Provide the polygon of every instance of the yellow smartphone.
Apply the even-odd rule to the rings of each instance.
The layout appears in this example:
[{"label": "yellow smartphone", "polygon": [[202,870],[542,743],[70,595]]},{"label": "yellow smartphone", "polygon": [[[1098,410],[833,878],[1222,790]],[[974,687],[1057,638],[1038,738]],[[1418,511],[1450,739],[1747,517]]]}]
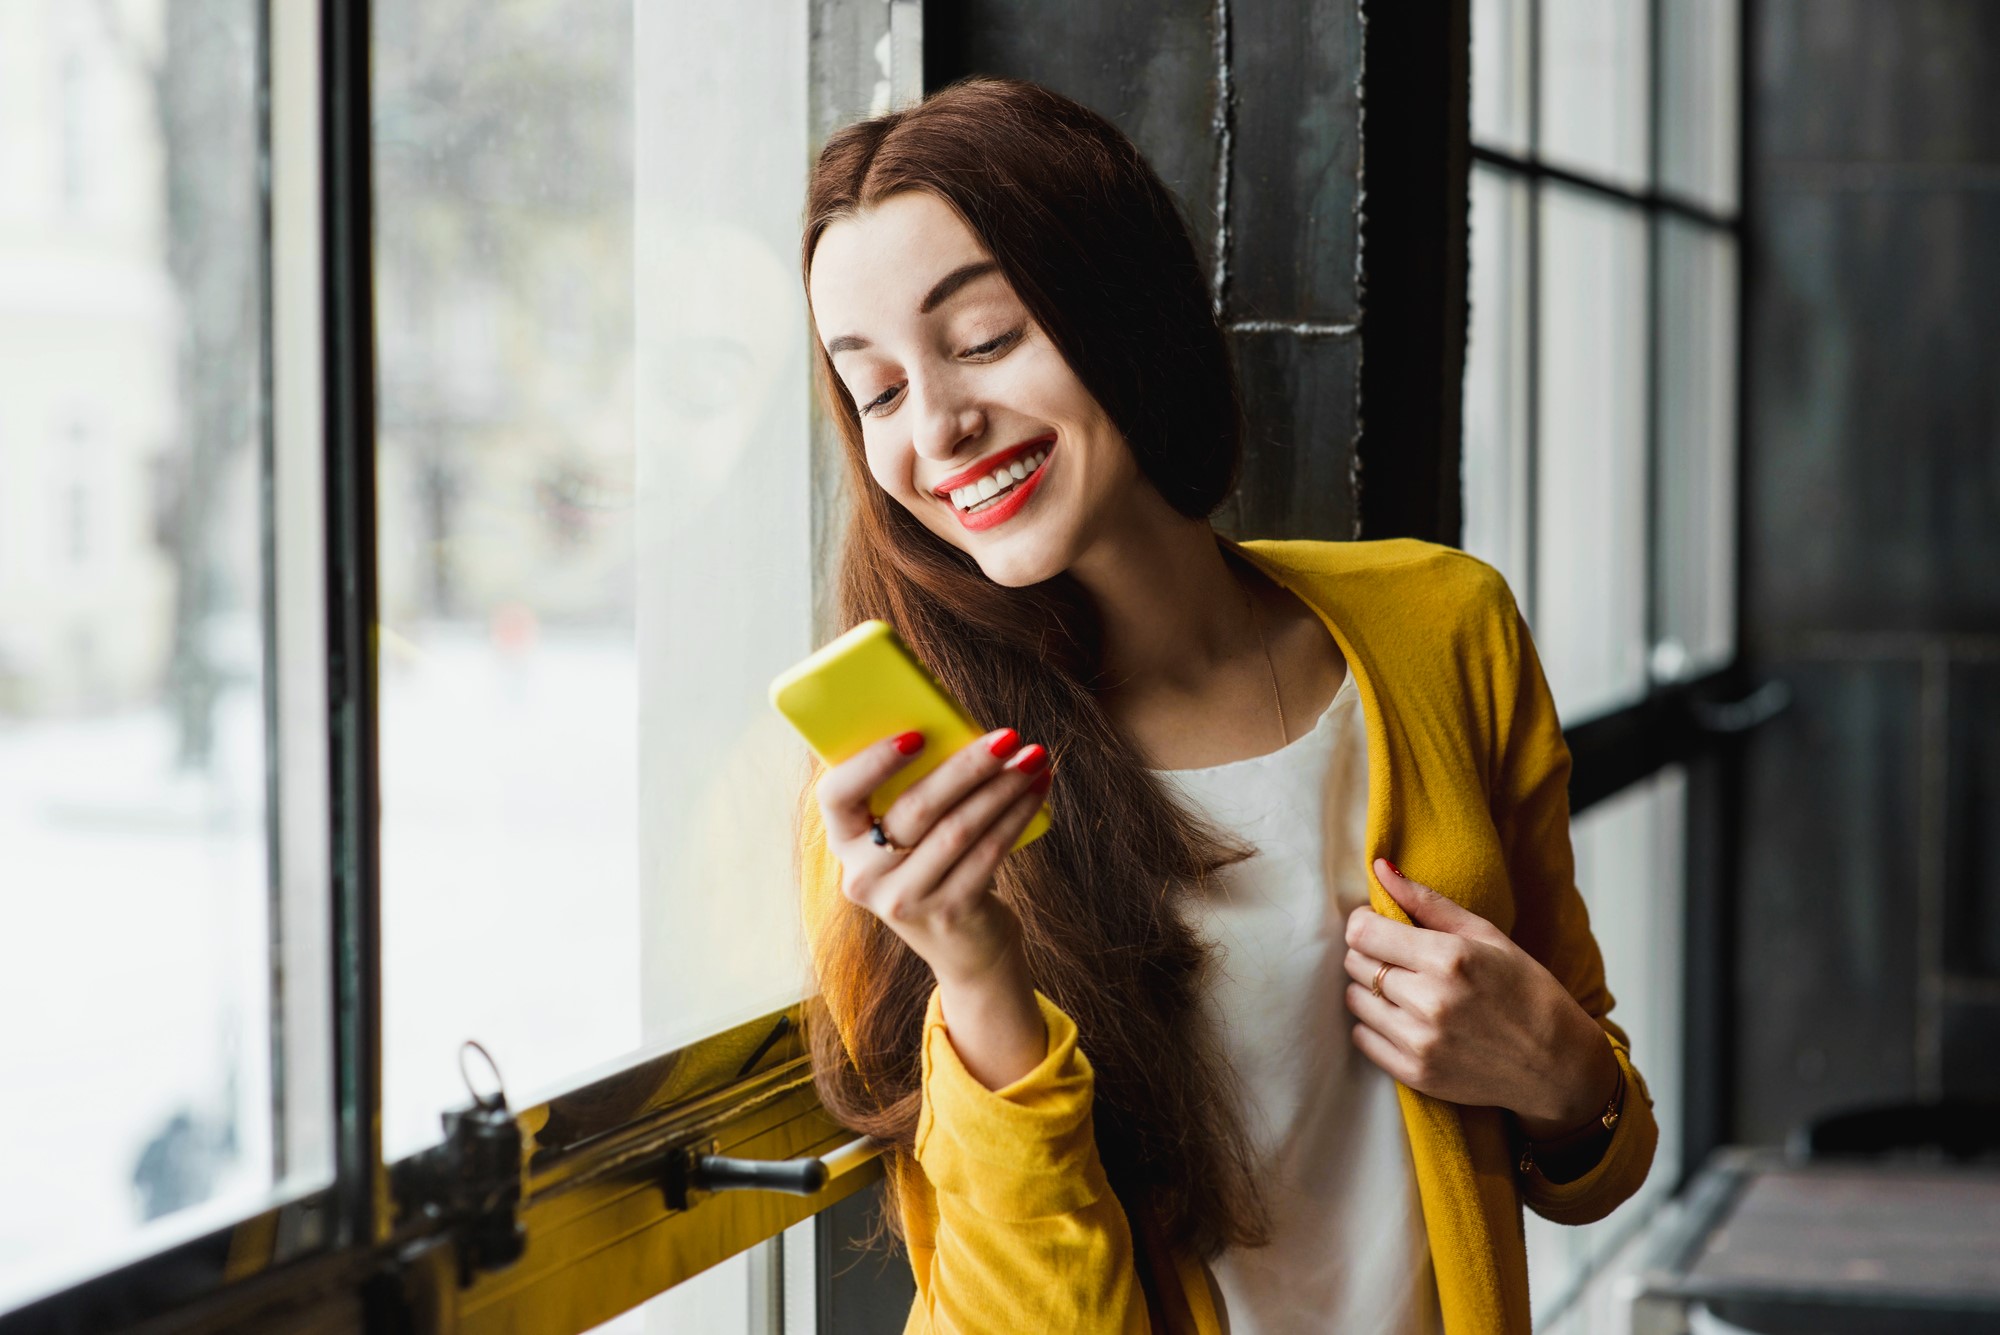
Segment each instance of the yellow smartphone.
[{"label": "yellow smartphone", "polygon": [[[885,620],[872,619],[862,622],[775,678],[768,691],[772,705],[798,730],[822,761],[834,766],[888,736],[915,729],[925,734],[925,748],[869,795],[870,814],[880,817],[900,793],[949,757],[990,730],[977,723]],[[1045,800],[1009,850],[1017,850],[1045,833],[1051,821]]]}]

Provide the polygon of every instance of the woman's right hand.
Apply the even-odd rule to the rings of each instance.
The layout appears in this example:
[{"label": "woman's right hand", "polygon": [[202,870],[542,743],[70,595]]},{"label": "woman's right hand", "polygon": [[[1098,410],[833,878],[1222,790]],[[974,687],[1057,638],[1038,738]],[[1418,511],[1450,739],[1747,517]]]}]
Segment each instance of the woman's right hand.
[{"label": "woman's right hand", "polygon": [[873,913],[926,961],[946,989],[970,989],[992,978],[1025,976],[1018,918],[993,892],[994,870],[1039,808],[1052,776],[1046,750],[1038,744],[1021,747],[1015,730],[1003,727],[968,744],[902,792],[881,817],[885,834],[910,852],[901,854],[873,842],[868,796],[922,749],[902,753],[896,737],[885,738],[826,771],[815,789],[830,847],[843,866],[842,888],[846,898]]}]

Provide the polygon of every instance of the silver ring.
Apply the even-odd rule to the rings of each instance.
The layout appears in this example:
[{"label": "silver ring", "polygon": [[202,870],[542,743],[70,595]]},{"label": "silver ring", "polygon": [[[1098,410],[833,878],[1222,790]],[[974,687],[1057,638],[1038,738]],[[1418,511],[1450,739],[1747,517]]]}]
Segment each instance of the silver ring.
[{"label": "silver ring", "polygon": [[886,834],[879,816],[871,818],[872,842],[878,846],[886,848],[899,855],[906,855],[911,851],[911,847],[897,844]]}]

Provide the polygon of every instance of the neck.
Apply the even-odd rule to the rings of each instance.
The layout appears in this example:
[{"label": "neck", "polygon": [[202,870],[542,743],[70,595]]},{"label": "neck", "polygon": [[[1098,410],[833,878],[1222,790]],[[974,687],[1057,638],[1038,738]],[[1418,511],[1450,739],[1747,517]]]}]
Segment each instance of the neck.
[{"label": "neck", "polygon": [[1208,521],[1185,518],[1160,501],[1156,506],[1133,505],[1116,527],[1102,531],[1068,570],[1095,603],[1103,629],[1103,695],[1201,697],[1220,674],[1255,669],[1260,676],[1266,672],[1266,652],[1247,600],[1263,580],[1252,572],[1237,573]]}]

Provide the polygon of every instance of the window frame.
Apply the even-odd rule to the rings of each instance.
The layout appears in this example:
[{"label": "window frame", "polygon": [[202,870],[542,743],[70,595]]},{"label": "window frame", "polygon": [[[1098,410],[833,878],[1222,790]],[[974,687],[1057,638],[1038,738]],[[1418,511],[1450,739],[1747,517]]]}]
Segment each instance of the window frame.
[{"label": "window frame", "polygon": [[[1521,289],[1525,306],[1523,520],[1526,530],[1523,602],[1532,621],[1540,555],[1539,520],[1542,199],[1550,186],[1637,210],[1646,225],[1646,340],[1643,474],[1646,480],[1646,528],[1642,539],[1646,578],[1647,685],[1643,697],[1564,725],[1572,762],[1570,801],[1572,817],[1669,765],[1697,759],[1783,708],[1780,693],[1749,690],[1742,654],[1741,546],[1745,419],[1740,370],[1744,346],[1746,152],[1737,154],[1737,208],[1725,211],[1665,188],[1662,184],[1664,92],[1662,0],[1645,0],[1648,41],[1648,186],[1639,189],[1541,159],[1541,49],[1543,0],[1520,0],[1524,12],[1526,148],[1518,152],[1470,139],[1470,170],[1484,169],[1527,188]],[[1661,681],[1650,664],[1663,628],[1661,549],[1663,455],[1660,411],[1662,346],[1662,220],[1669,217],[1732,240],[1737,260],[1735,306],[1737,385],[1729,423],[1734,436],[1734,558],[1731,655],[1728,660],[1690,677]],[[1748,3],[1737,4],[1737,140],[1742,145],[1747,116],[1740,93],[1748,42]]]},{"label": "window frame", "polygon": [[[845,1200],[882,1179],[880,1155],[823,1111],[813,1084],[803,1001],[679,1048],[602,1067],[541,1104],[508,1112],[525,1145],[517,1202],[503,1200],[539,1253],[478,1273],[460,1260],[469,1221],[442,1202],[435,1147],[387,1164],[382,1159],[381,943],[375,525],[376,399],[369,3],[365,0],[317,0],[299,31],[317,30],[315,106],[318,348],[285,348],[286,365],[315,371],[323,461],[324,735],[313,740],[327,764],[324,813],[330,895],[331,1093],[333,1181],[222,1228],[206,1227],[154,1251],[0,1315],[0,1335],[59,1330],[107,1330],[168,1319],[214,1328],[373,1329],[385,1322],[441,1331],[495,1328],[581,1333]],[[912,98],[921,78],[923,15],[920,0],[812,0],[811,80],[845,120],[866,113],[879,40],[890,43],[894,97]],[[276,557],[270,534],[275,442],[273,270],[272,14],[284,0],[255,3],[264,378],[261,428],[267,665],[278,655]],[[702,1152],[773,1161],[823,1158],[829,1175],[812,1194],[688,1188],[686,1168]],[[811,452],[824,528],[839,505],[828,425],[815,419]],[[835,1288],[823,1235],[815,1248],[818,1312],[830,1315]],[[753,1305],[752,1321],[780,1328],[780,1311]],[[297,802],[272,808],[272,822],[300,816]],[[275,850],[269,862],[276,887],[286,864]],[[272,739],[284,721],[266,704]],[[815,553],[831,551],[830,535],[816,534]],[[813,126],[814,147],[833,125]]]},{"label": "window frame", "polygon": [[[1551,186],[1640,210],[1646,224],[1645,531],[1647,674],[1643,697],[1564,724],[1570,759],[1569,805],[1572,818],[1676,765],[1683,769],[1685,826],[1680,866],[1684,878],[1679,1175],[1667,1192],[1678,1196],[1726,1137],[1734,1094],[1733,984],[1736,950],[1733,922],[1744,743],[1748,734],[1789,707],[1790,691],[1782,680],[1760,680],[1745,657],[1743,534],[1746,520],[1748,292],[1754,263],[1745,239],[1756,202],[1749,171],[1752,118],[1746,69],[1755,49],[1752,4],[1736,5],[1735,208],[1723,211],[1663,187],[1663,0],[1647,0],[1649,185],[1639,191],[1540,159],[1541,0],[1521,0],[1526,28],[1526,148],[1517,152],[1473,141],[1468,171],[1484,169],[1526,187],[1524,259],[1525,399],[1526,612],[1533,617],[1540,410],[1541,197]],[[1661,574],[1664,473],[1661,406],[1663,233],[1668,220],[1728,236],[1734,243],[1734,401],[1727,422],[1733,437],[1733,507],[1720,519],[1731,527],[1730,658],[1689,676],[1663,681],[1652,660],[1664,626]],[[1538,1314],[1538,1322],[1564,1323],[1616,1250],[1614,1246],[1586,1261]]]}]

